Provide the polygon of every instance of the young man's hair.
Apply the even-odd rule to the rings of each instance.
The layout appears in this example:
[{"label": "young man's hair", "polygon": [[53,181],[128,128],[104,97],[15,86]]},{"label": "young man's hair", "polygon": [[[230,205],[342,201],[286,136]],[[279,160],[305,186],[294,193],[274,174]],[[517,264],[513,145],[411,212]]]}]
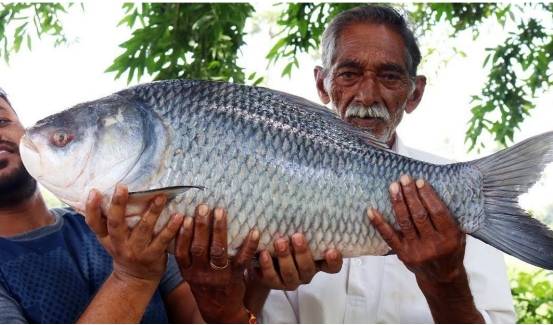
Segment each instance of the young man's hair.
[{"label": "young man's hair", "polygon": [[7,97],[7,95],[5,91],[0,87],[0,98],[3,98],[7,103],[11,105]]},{"label": "young man's hair", "polygon": [[335,52],[341,33],[345,28],[353,24],[359,23],[372,24],[381,24],[391,28],[401,35],[404,41],[406,48],[406,63],[410,76],[416,76],[417,68],[421,60],[421,54],[414,35],[409,27],[405,18],[395,9],[389,6],[369,4],[358,7],[342,12],[335,17],[327,27],[323,35],[321,44],[322,50],[323,69],[328,70],[334,61],[336,53]]}]

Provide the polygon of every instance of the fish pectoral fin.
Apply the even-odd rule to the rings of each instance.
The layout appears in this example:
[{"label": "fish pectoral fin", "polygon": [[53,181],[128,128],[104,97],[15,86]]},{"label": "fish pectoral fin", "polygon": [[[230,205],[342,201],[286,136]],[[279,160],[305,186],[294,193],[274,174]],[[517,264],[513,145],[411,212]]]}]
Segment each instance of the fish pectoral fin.
[{"label": "fish pectoral fin", "polygon": [[142,191],[129,192],[129,197],[127,203],[126,213],[126,217],[137,216],[142,215],[147,208],[150,201],[157,196],[162,194],[167,196],[167,201],[169,201],[191,189],[196,189],[203,190],[206,188],[202,186],[175,186],[171,187],[167,187]]},{"label": "fish pectoral fin", "polygon": [[191,189],[196,189],[203,190],[206,188],[202,186],[195,186],[176,186],[153,189],[142,191],[129,192],[129,197],[128,204],[139,203],[147,203],[155,197],[159,195],[166,195],[168,200],[168,201],[173,199],[177,196],[182,194],[187,191]]}]

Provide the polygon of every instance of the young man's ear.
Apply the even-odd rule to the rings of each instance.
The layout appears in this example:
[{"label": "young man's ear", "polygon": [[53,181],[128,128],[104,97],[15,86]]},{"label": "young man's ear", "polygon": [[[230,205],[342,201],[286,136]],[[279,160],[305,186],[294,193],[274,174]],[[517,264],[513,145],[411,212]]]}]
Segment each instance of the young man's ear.
[{"label": "young man's ear", "polygon": [[408,114],[414,111],[417,107],[422,99],[424,92],[426,84],[426,77],[422,75],[420,75],[415,77],[415,80],[414,84],[415,87],[408,99],[405,110]]},{"label": "young man's ear", "polygon": [[322,103],[326,105],[330,102],[330,97],[326,90],[324,86],[324,79],[325,77],[323,68],[320,66],[316,66],[314,69],[314,76],[319,97]]}]

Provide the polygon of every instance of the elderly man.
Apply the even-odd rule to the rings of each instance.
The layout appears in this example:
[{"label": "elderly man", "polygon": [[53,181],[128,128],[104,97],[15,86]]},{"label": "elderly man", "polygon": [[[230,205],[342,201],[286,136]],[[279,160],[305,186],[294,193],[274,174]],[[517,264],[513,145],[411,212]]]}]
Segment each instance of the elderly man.
[{"label": "elderly man", "polygon": [[[502,253],[469,236],[464,236],[453,221],[452,217],[429,185],[422,180],[415,180],[403,175],[399,182],[390,185],[390,195],[396,218],[402,230],[396,231],[386,223],[378,211],[369,209],[368,215],[374,225],[397,255],[382,257],[364,257],[347,259],[338,275],[319,274],[307,285],[300,286],[296,291],[271,291],[261,314],[263,321],[270,323],[373,323],[488,322],[511,323],[515,321],[511,295]],[[322,67],[315,67],[316,84],[321,101],[330,105],[343,120],[372,134],[400,154],[435,163],[446,163],[447,161],[426,153],[405,147],[395,133],[404,113],[412,113],[421,101],[427,79],[417,74],[417,67],[421,59],[419,48],[403,17],[391,7],[368,5],[343,12],[334,19],[327,28],[322,39]],[[441,222],[448,226],[438,231],[430,220]]]}]

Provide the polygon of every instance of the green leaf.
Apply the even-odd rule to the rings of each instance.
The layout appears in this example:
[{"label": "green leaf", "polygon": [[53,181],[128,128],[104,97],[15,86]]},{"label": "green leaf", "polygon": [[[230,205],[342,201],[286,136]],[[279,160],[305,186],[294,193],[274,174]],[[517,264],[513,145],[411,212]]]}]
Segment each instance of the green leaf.
[{"label": "green leaf", "polygon": [[294,64],[294,62],[292,61],[287,64],[283,70],[281,75],[282,77],[287,76],[291,77],[291,71]]}]

